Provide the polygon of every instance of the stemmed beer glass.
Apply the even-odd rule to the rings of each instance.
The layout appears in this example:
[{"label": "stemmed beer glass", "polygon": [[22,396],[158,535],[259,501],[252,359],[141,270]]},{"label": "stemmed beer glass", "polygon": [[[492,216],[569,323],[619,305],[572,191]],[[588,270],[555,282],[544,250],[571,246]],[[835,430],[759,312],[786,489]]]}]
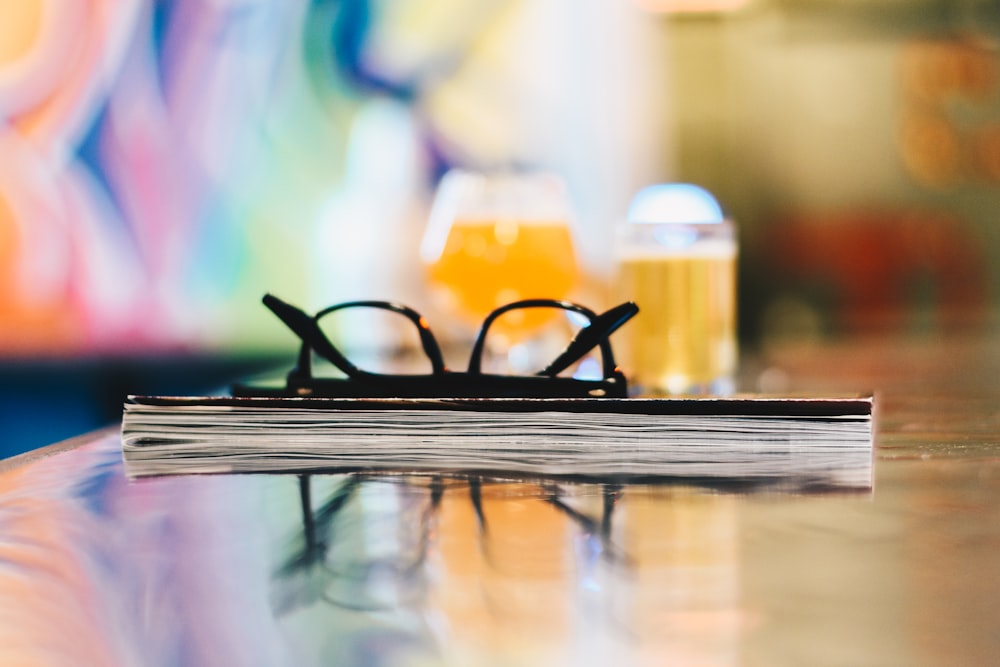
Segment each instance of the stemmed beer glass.
[{"label": "stemmed beer glass", "polygon": [[[525,298],[567,298],[578,281],[572,226],[572,209],[565,183],[558,175],[543,171],[489,173],[454,170],[445,175],[438,188],[421,248],[421,255],[436,303],[446,313],[464,326],[458,337],[470,337],[487,314],[501,305]],[[515,312],[495,323],[490,347],[495,356],[502,356],[517,371],[518,353],[527,350],[525,340],[542,340],[539,331],[560,324],[554,313],[540,309]]]}]

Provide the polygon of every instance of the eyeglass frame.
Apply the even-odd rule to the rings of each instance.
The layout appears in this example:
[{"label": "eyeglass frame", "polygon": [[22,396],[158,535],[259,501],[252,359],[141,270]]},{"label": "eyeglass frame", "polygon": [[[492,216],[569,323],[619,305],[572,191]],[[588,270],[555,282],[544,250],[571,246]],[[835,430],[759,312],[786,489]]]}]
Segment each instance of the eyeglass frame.
[{"label": "eyeglass frame", "polygon": [[[265,294],[262,302],[297,335],[302,342],[295,367],[287,374],[285,388],[265,387],[261,385],[237,384],[232,387],[235,396],[398,398],[626,398],[627,380],[615,361],[608,336],[638,312],[637,304],[625,302],[599,315],[589,308],[566,300],[550,299],[524,299],[501,306],[487,315],[474,342],[466,372],[452,371],[446,367],[440,347],[425,318],[412,308],[395,302],[372,300],[350,301],[323,308],[312,316],[271,294]],[[319,326],[319,321],[331,313],[350,308],[375,308],[401,314],[416,326],[424,353],[431,364],[431,374],[392,374],[367,371],[357,367],[333,344]],[[582,315],[590,321],[548,366],[535,374],[526,376],[482,373],[482,358],[489,329],[497,318],[513,310],[541,307],[556,308]],[[596,346],[600,349],[603,376],[601,380],[564,377],[557,375],[581,359]],[[345,378],[315,377],[312,372],[312,357],[314,353],[330,362],[344,374]]]}]

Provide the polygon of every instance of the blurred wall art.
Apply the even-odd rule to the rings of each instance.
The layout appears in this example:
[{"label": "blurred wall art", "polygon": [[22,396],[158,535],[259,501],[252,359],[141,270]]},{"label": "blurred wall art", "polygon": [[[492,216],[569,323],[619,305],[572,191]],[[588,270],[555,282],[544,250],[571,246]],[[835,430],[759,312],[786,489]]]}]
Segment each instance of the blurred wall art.
[{"label": "blurred wall art", "polygon": [[268,290],[311,305],[350,295],[402,298],[420,289],[410,277],[428,198],[437,178],[451,165],[482,167],[538,165],[563,171],[580,197],[585,257],[599,269],[605,228],[633,191],[660,170],[660,93],[649,81],[651,18],[632,5],[605,0],[213,0],[22,0],[0,3],[0,352],[8,356],[215,348],[259,349],[285,339],[279,324],[272,325],[258,300]]}]

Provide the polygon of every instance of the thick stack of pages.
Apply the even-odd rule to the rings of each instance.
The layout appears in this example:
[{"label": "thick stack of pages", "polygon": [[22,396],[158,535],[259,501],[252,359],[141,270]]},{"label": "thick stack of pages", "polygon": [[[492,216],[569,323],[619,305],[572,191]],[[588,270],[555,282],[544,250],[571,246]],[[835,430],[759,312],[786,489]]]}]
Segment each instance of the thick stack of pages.
[{"label": "thick stack of pages", "polygon": [[338,399],[189,397],[129,397],[123,417],[123,453],[129,473],[137,476],[185,473],[316,471],[338,469],[459,472],[629,478],[674,477],[736,477],[745,478],[812,477],[839,486],[870,487],[873,428],[873,397],[789,398],[750,396],[723,398],[609,399]]}]

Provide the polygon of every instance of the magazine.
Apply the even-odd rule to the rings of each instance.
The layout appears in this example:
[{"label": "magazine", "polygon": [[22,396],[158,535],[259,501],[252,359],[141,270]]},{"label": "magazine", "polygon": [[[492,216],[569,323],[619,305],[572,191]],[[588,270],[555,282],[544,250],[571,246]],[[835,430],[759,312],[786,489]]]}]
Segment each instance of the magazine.
[{"label": "magazine", "polygon": [[729,397],[593,399],[366,399],[130,396],[123,409],[123,454],[129,474],[138,476],[185,473],[274,472],[345,470],[464,472],[603,478],[812,476],[834,485],[871,486],[874,396],[868,395],[844,397],[783,397],[750,395]]}]

